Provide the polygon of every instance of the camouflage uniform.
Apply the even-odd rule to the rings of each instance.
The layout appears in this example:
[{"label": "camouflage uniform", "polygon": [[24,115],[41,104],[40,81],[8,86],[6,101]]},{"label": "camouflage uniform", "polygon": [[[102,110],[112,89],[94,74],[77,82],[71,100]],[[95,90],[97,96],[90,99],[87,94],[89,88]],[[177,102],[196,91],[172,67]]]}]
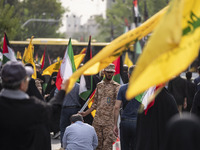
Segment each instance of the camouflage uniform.
[{"label": "camouflage uniform", "polygon": [[92,106],[95,110],[96,108],[96,112],[93,123],[93,127],[95,128],[98,138],[98,145],[97,150],[112,150],[112,145],[116,138],[113,133],[114,120],[113,111],[117,95],[120,85],[116,82],[112,80],[108,82],[102,81],[101,82],[97,84],[96,93],[95,92],[94,102]]}]

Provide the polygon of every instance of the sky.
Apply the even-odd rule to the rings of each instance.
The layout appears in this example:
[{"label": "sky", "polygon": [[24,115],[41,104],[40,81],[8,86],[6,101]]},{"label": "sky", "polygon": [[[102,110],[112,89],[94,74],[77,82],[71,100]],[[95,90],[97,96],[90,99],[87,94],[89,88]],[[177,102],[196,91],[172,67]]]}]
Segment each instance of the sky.
[{"label": "sky", "polygon": [[81,25],[85,24],[90,17],[90,16],[98,14],[98,15],[101,14],[105,17],[106,4],[106,0],[60,0],[62,4],[62,5],[65,9],[68,8],[69,10],[69,12],[66,12],[63,16],[62,22],[63,26],[60,28],[60,32],[65,32],[66,30],[66,15],[74,14],[78,17],[81,16]]}]

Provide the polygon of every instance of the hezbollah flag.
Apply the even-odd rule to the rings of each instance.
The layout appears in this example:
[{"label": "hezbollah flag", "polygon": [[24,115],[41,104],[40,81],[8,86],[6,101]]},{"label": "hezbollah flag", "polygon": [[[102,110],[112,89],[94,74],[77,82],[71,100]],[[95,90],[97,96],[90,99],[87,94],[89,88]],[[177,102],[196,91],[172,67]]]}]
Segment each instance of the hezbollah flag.
[{"label": "hezbollah flag", "polygon": [[154,31],[138,61],[135,69],[130,79],[129,86],[126,95],[127,99],[130,99],[149,88],[156,85],[167,82],[175,76],[179,74],[187,68],[194,60],[198,56],[200,43],[200,0],[172,0],[166,13],[162,18],[159,24]]},{"label": "hezbollah flag", "polygon": [[155,28],[158,23],[160,19],[166,11],[168,7],[166,7],[156,14],[142,25],[135,29],[131,30],[112,41],[110,44],[105,47],[96,55],[80,68],[70,77],[70,81],[69,86],[67,91],[70,91],[73,87],[78,78],[83,74],[86,75],[92,75],[96,74],[100,71],[106,67],[111,63],[118,57],[133,44],[134,44],[136,40],[140,40],[141,39],[148,34]]},{"label": "hezbollah flag", "polygon": [[51,76],[53,72],[58,72],[60,68],[60,66],[62,62],[63,61],[59,61],[53,64],[48,67],[43,71],[42,76],[44,75],[48,75]]},{"label": "hezbollah flag", "polygon": [[35,37],[32,36],[30,40],[30,42],[28,46],[28,50],[26,47],[25,49],[23,57],[23,62],[24,64],[29,63],[31,63],[33,65],[34,73],[32,76],[33,79],[36,79],[37,78],[36,69],[33,56],[34,52],[34,47],[32,43],[32,39]]},{"label": "hezbollah flag", "polygon": [[57,76],[56,82],[56,86],[58,89],[59,90],[60,90],[63,79],[64,80],[68,79],[73,73],[74,72],[76,71],[74,60],[74,55],[71,42],[71,38],[70,38],[67,48],[65,52],[65,54],[62,62],[58,73]]},{"label": "hezbollah flag", "polygon": [[21,52],[17,51],[17,59],[21,59],[20,60],[22,59]]},{"label": "hezbollah flag", "polygon": [[5,32],[4,34],[3,49],[3,53],[2,51],[3,55],[3,64],[4,64],[8,61],[17,61],[15,55],[15,54],[12,48],[11,47],[6,34]]},{"label": "hezbollah flag", "polygon": [[133,63],[130,59],[128,55],[128,52],[126,52],[124,62],[124,64],[128,66],[128,68],[132,66],[133,64]]}]

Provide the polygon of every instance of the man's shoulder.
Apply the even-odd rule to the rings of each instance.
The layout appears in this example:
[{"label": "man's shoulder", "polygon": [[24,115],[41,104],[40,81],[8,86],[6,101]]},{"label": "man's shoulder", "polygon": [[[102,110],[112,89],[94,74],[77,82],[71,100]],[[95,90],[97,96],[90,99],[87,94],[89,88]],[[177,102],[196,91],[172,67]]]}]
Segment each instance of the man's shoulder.
[{"label": "man's shoulder", "polygon": [[199,82],[200,80],[200,76],[196,78],[195,77],[194,82]]},{"label": "man's shoulder", "polygon": [[116,86],[120,86],[120,84],[113,80],[112,79],[111,84],[112,84]]}]

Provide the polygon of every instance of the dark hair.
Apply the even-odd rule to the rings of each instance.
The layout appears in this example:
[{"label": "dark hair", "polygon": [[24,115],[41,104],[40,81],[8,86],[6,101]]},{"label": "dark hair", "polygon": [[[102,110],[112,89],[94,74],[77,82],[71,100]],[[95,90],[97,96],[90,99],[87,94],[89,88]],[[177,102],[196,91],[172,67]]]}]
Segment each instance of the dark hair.
[{"label": "dark hair", "polygon": [[24,65],[26,66],[30,66],[30,67],[34,68],[32,64],[31,63],[28,63]]},{"label": "dark hair", "polygon": [[186,72],[186,76],[187,80],[190,80],[192,76],[192,72]]},{"label": "dark hair", "polygon": [[135,65],[132,65],[129,69],[129,74],[131,75],[135,67]]},{"label": "dark hair", "polygon": [[128,66],[124,64],[123,66],[123,70],[124,72],[128,72]]},{"label": "dark hair", "polygon": [[78,114],[75,114],[71,116],[70,119],[71,123],[75,123],[77,121],[82,121],[83,122],[84,121],[82,115]]}]

